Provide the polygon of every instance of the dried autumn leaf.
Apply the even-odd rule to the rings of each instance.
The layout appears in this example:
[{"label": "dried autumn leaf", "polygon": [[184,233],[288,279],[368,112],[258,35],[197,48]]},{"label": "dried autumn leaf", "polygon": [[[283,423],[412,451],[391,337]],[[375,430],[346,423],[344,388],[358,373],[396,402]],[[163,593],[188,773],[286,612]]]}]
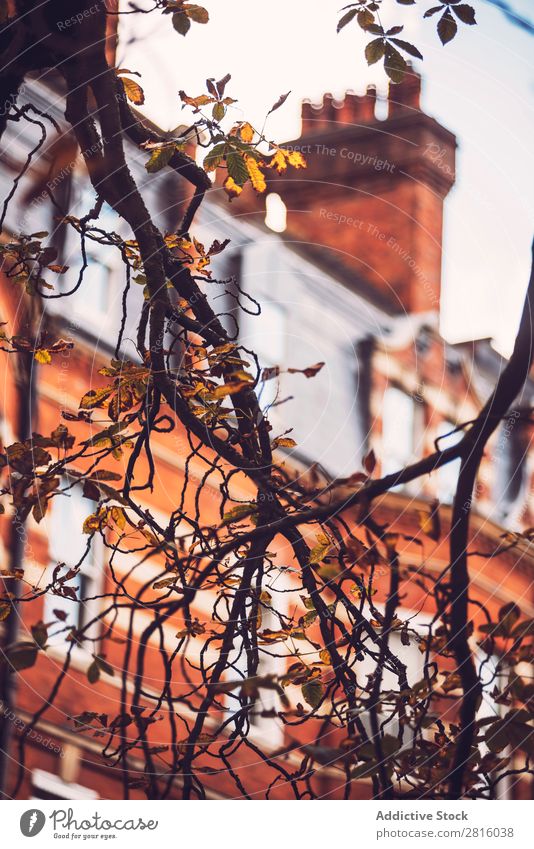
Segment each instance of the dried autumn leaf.
[{"label": "dried autumn leaf", "polygon": [[292,368],[288,368],[288,373],[300,373],[304,374],[306,378],[311,378],[315,376],[324,367],[325,363],[323,362],[319,362],[314,365],[307,367],[303,369]]},{"label": "dried autumn leaf", "polygon": [[240,137],[243,141],[247,143],[251,143],[253,139],[254,135],[254,130],[250,123],[246,122],[239,127],[239,133]]},{"label": "dried autumn leaf", "polygon": [[172,145],[166,145],[152,151],[150,158],[145,164],[145,168],[148,173],[156,173],[168,165],[175,151],[175,146],[171,144]]},{"label": "dried autumn leaf", "polygon": [[106,387],[105,389],[91,390],[83,396],[80,402],[79,407],[83,409],[91,409],[102,406],[102,405],[110,396],[113,391],[111,387]]},{"label": "dried autumn leaf", "polygon": [[304,700],[314,709],[318,707],[324,695],[324,687],[322,683],[317,677],[304,683],[301,689]]},{"label": "dried autumn leaf", "polygon": [[100,528],[101,524],[101,517],[97,514],[91,514],[84,520],[83,527],[83,533],[88,534],[92,533]]},{"label": "dried autumn leaf", "polygon": [[43,364],[51,364],[52,360],[50,353],[47,349],[37,349],[34,354],[34,358],[38,363]]},{"label": "dried autumn leaf", "polygon": [[242,186],[237,185],[234,179],[229,175],[224,182],[223,187],[228,196],[230,201],[234,198],[239,196],[243,190]]},{"label": "dried autumn leaf", "polygon": [[269,115],[270,114],[280,108],[285,102],[291,92],[292,91],[289,91],[285,94],[281,95],[274,105],[271,108],[267,114]]},{"label": "dried autumn leaf", "polygon": [[286,437],[276,437],[272,443],[272,448],[293,448],[297,446],[297,443],[292,438]]},{"label": "dried autumn leaf", "polygon": [[262,194],[266,189],[267,186],[265,177],[253,156],[245,156],[245,165],[252,185],[255,191]]},{"label": "dried autumn leaf", "polygon": [[324,534],[318,534],[316,538],[316,544],[310,552],[309,563],[312,564],[319,564],[332,549],[332,544],[329,538]]},{"label": "dried autumn leaf", "polygon": [[187,4],[187,3],[183,5],[183,9],[186,15],[192,20],[197,23],[202,24],[207,24],[209,21],[209,14],[207,10],[203,7],[199,5],[195,4]]},{"label": "dried autumn leaf", "polygon": [[236,505],[223,515],[223,524],[229,524],[254,514],[257,512],[257,505],[253,501]]},{"label": "dried autumn leaf", "polygon": [[145,101],[145,98],[143,90],[137,82],[128,77],[121,76],[122,81],[127,99],[135,105],[143,105]]}]

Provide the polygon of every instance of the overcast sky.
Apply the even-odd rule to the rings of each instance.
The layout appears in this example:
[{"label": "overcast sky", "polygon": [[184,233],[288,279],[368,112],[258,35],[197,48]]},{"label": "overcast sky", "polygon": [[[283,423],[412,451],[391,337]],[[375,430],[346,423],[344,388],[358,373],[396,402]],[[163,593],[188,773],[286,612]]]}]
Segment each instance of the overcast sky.
[{"label": "overcast sky", "polygon": [[[442,333],[451,341],[491,336],[500,350],[507,352],[516,327],[529,272],[531,240],[534,234],[534,181],[532,161],[534,130],[534,38],[506,21],[501,13],[480,0],[471,0],[477,11],[478,27],[462,26],[456,39],[444,48],[439,42],[432,19],[422,22],[422,10],[433,5],[430,0],[410,8],[389,1],[396,21],[409,21],[402,36],[415,41],[425,58],[415,66],[424,74],[423,108],[458,135],[457,185],[447,200],[444,249],[444,283],[442,301]],[[204,0],[211,16],[208,26],[194,24],[185,39],[173,30],[169,18],[157,15],[124,17],[120,63],[140,72],[147,99],[146,113],[165,129],[171,129],[184,121],[177,92],[181,88],[193,96],[205,91],[205,78],[233,74],[226,93],[240,100],[236,118],[246,117],[261,126],[265,113],[282,92],[293,91],[285,106],[270,118],[269,135],[283,142],[299,135],[300,100],[305,96],[319,101],[323,91],[340,95],[349,88],[361,93],[371,81],[385,94],[387,82],[379,68],[368,68],[362,53],[367,39],[354,24],[335,35],[341,0]],[[516,10],[533,19],[533,0],[509,0]],[[133,33],[140,39],[135,44],[125,44]]]}]

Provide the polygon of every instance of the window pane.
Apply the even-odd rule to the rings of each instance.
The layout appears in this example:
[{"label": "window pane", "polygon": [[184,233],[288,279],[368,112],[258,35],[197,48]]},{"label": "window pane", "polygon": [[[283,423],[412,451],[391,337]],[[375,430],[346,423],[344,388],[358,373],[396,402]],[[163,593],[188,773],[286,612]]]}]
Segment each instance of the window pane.
[{"label": "window pane", "polygon": [[383,395],[382,414],[382,462],[384,474],[392,473],[401,469],[413,459],[414,443],[415,409],[412,397],[405,392],[395,387],[388,387]]},{"label": "window pane", "polygon": [[[66,491],[64,495],[55,496],[52,501],[48,531],[49,536],[50,556],[53,561],[63,562],[68,566],[74,566],[80,561],[86,549],[88,538],[82,532],[83,523],[86,517],[94,511],[94,502],[89,499],[84,498],[80,487],[74,486]],[[83,563],[84,569],[93,565],[90,551]]]}]

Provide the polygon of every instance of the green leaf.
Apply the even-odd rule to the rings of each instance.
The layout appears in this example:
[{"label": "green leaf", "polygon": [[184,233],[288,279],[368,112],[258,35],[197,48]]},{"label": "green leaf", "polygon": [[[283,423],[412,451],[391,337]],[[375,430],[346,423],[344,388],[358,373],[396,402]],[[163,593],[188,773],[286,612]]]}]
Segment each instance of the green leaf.
[{"label": "green leaf", "polygon": [[174,145],[166,145],[166,146],[153,150],[149,159],[145,165],[147,172],[154,173],[159,171],[168,165],[175,151]]},{"label": "green leaf", "polygon": [[385,51],[386,57],[385,55],[384,70],[393,83],[400,83],[404,78],[407,68],[406,60],[402,56],[395,48],[388,44]]},{"label": "green leaf", "polygon": [[218,102],[213,105],[212,114],[213,118],[217,121],[221,121],[224,117],[226,113],[226,108],[222,102]]},{"label": "green leaf", "polygon": [[191,22],[189,18],[185,12],[178,11],[173,14],[172,19],[172,23],[175,30],[181,35],[185,36],[189,30],[191,26]]},{"label": "green leaf", "polygon": [[219,143],[214,146],[212,150],[208,152],[203,162],[203,166],[206,171],[212,171],[216,169],[221,162],[227,148],[225,143]]},{"label": "green leaf", "polygon": [[351,9],[342,16],[337,25],[337,34],[348,24],[353,20],[357,13],[357,9]]},{"label": "green leaf", "polygon": [[224,514],[223,519],[223,524],[229,524],[254,514],[257,512],[257,505],[251,502],[236,505]]},{"label": "green leaf", "polygon": [[228,173],[233,179],[238,186],[243,186],[247,181],[249,177],[248,171],[243,157],[240,153],[232,152],[227,155],[227,163]]},{"label": "green leaf", "polygon": [[437,31],[442,44],[444,45],[451,41],[455,36],[457,32],[457,24],[449,10],[447,9],[439,21],[437,27]]},{"label": "green leaf", "polygon": [[377,62],[384,56],[386,44],[383,38],[377,38],[367,44],[365,48],[365,57],[369,65],[375,64]]},{"label": "green leaf", "polygon": [[313,708],[317,708],[323,698],[324,692],[324,687],[322,683],[317,677],[304,683],[301,688],[303,697],[307,704],[308,704]]}]

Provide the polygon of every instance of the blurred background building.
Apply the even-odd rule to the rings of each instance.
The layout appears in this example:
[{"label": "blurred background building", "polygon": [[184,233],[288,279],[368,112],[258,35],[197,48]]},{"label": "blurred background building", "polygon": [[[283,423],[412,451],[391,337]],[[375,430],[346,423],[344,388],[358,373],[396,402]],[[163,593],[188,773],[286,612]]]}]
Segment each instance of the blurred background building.
[{"label": "blurred background building", "polygon": [[[217,184],[202,207],[194,231],[201,242],[230,238],[230,245],[217,260],[215,277],[229,281],[224,285],[206,282],[207,294],[244,347],[255,350],[264,369],[280,366],[280,374],[260,384],[260,402],[277,436],[290,428],[298,447],[279,454],[289,467],[303,472],[314,465],[324,484],[361,470],[363,458],[373,449],[380,473],[389,473],[459,438],[455,429],[475,418],[505,364],[487,339],[450,346],[439,334],[443,234],[447,227],[446,200],[455,183],[455,135],[420,109],[420,77],[413,70],[402,84],[392,87],[378,118],[374,88],[360,95],[349,91],[340,103],[327,94],[321,104],[302,103],[302,134],[287,144],[305,155],[308,169],[271,177],[265,196],[246,194],[231,203]],[[112,357],[125,297],[129,309],[121,355],[135,359],[134,331],[143,301],[142,287],[132,284],[125,296],[121,260],[115,248],[91,242],[82,286],[73,296],[40,304],[39,329],[74,342],[74,349],[51,365],[34,366],[34,401],[27,433],[20,433],[21,401],[16,365],[7,355],[1,359],[0,428],[4,447],[26,437],[31,430],[47,433],[59,424],[61,411],[76,413],[81,395],[100,384],[97,370]],[[527,616],[534,617],[533,562],[527,545],[491,556],[507,530],[521,530],[533,524],[531,426],[529,415],[534,389],[531,381],[489,444],[482,466],[472,519],[478,549],[489,554],[470,560],[477,594],[492,612],[511,600],[519,603]],[[119,672],[91,686],[85,678],[90,656],[76,648],[62,690],[28,739],[23,796],[27,798],[123,798],[121,770],[100,757],[100,739],[75,732],[70,717],[95,707],[115,716],[121,699]],[[96,201],[61,115],[61,91],[53,76],[28,83],[23,97],[56,120],[62,130],[48,142],[21,181],[8,210],[2,239],[48,229],[60,263],[70,266],[59,285],[70,292],[81,264],[78,237],[60,221],[64,211],[81,217]],[[91,503],[74,489],[70,498],[56,498],[43,523],[29,517],[18,551],[26,582],[40,587],[58,563],[73,565],[79,560],[83,519],[91,512]],[[425,567],[437,573],[447,565],[447,527],[458,468],[455,462],[413,485],[398,487],[380,502],[379,515],[408,537],[420,537],[418,513],[438,497],[446,533],[441,543],[425,549]],[[72,588],[94,600],[82,607],[52,596],[35,603],[16,621],[2,623],[4,645],[14,633],[23,638],[33,621],[55,617],[59,608],[72,626],[89,620],[111,586],[104,547],[96,544]],[[58,635],[40,664],[17,677],[12,702],[3,706],[11,736],[6,795],[17,759],[16,739],[43,698],[47,699],[65,658],[64,635]],[[167,232],[175,230],[190,190],[173,173],[146,174],[146,154],[129,145],[127,157],[158,226]],[[156,485],[145,506],[164,517],[184,475],[185,435],[178,432],[170,449],[164,437],[156,438],[153,449],[157,465]],[[12,122],[3,140],[0,193],[5,199],[40,127]],[[26,329],[25,296],[2,278],[0,313],[13,335]],[[251,732],[275,750],[285,742],[284,727],[277,718],[258,718]],[[15,535],[8,503],[1,524],[2,568],[12,572]],[[406,583],[403,608],[426,615],[424,594],[414,581]],[[417,679],[422,660],[417,646],[401,647],[412,678]],[[100,226],[130,238],[111,209],[103,209]],[[319,362],[326,363],[314,379],[286,373],[288,368],[302,369]],[[216,489],[203,505],[206,523],[217,514]],[[212,783],[214,798],[232,793],[223,775]],[[411,564],[421,550],[407,542],[401,558]],[[336,782],[326,767],[320,777],[326,794]],[[134,585],[151,578],[151,562],[135,575]],[[264,789],[262,770],[255,766],[258,794]],[[119,576],[128,573],[128,557],[116,565]],[[107,659],[119,668],[121,647]],[[361,796],[369,796],[370,784],[361,781]],[[236,310],[237,292],[248,312]],[[199,600],[198,618],[210,616]],[[86,425],[73,425],[79,435],[87,433]],[[523,791],[503,788],[504,795]],[[58,206],[50,204],[50,188]]]}]

